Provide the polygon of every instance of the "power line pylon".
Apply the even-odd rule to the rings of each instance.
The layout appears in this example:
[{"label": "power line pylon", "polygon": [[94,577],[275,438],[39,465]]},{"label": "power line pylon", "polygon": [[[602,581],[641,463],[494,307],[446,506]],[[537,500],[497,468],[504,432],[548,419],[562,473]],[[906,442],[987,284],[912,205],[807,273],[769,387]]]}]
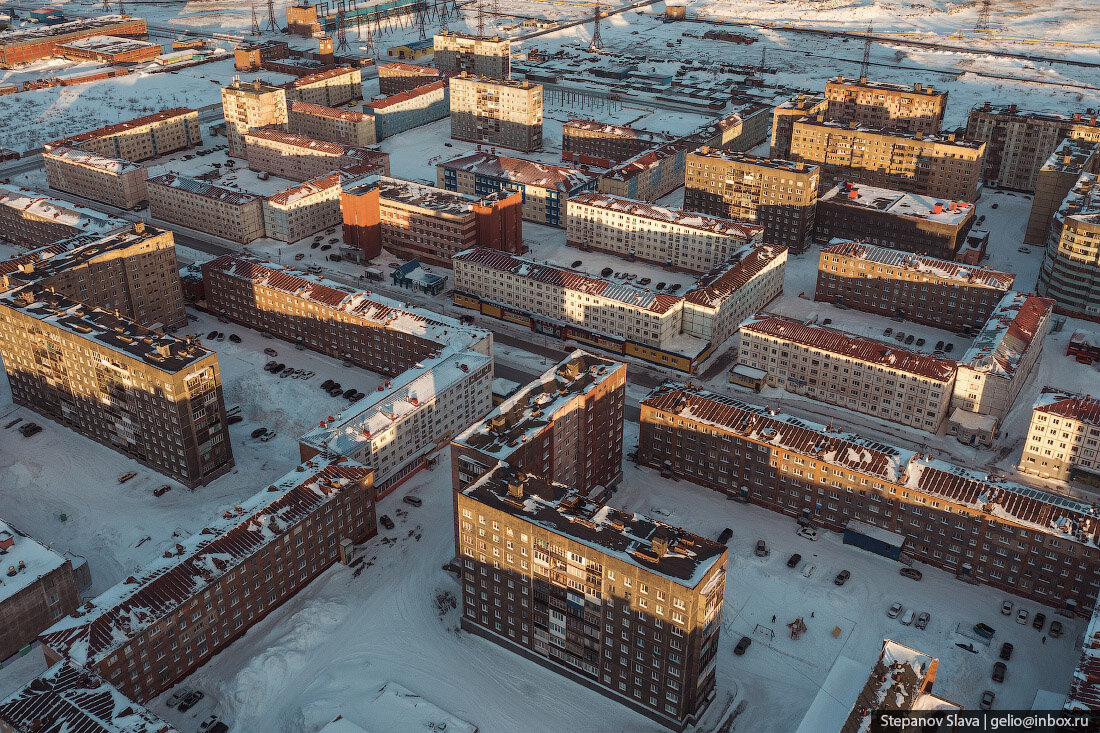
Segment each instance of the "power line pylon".
[{"label": "power line pylon", "polygon": [[593,51],[602,50],[604,46],[602,41],[600,29],[600,23],[602,10],[600,5],[598,2],[595,6],[594,15],[594,24],[592,41],[589,47],[589,51]]},{"label": "power line pylon", "polygon": [[860,77],[865,79],[868,75],[869,65],[869,59],[872,40],[873,28],[873,20],[868,26],[865,37],[863,57],[860,68]]},{"label": "power line pylon", "polygon": [[337,29],[336,33],[338,42],[336,52],[348,52],[349,50],[346,35],[346,22],[343,4],[341,1],[337,14]]},{"label": "power line pylon", "polygon": [[484,4],[485,0],[475,0],[477,13],[476,18],[477,35],[480,37],[484,37],[485,33],[485,15]]},{"label": "power line pylon", "polygon": [[252,3],[251,8],[251,18],[252,22],[251,35],[256,36],[260,35],[260,29],[258,20],[257,11],[255,3]]},{"label": "power line pylon", "polygon": [[111,9],[111,5],[110,0],[103,0],[102,9],[105,13],[109,13]]},{"label": "power line pylon", "polygon": [[275,18],[274,0],[267,0],[268,22],[267,30],[274,32],[279,31]]},{"label": "power line pylon", "polygon": [[419,40],[426,40],[427,36],[426,32],[427,12],[427,7],[426,0],[418,0],[415,7],[416,22],[418,27]]},{"label": "power line pylon", "polygon": [[367,57],[372,59],[375,58],[375,50],[372,30],[368,19],[366,26],[366,37],[361,47],[362,49],[366,51]]},{"label": "power line pylon", "polygon": [[125,15],[125,9],[124,5],[123,0],[119,0],[118,6],[119,10],[118,11],[120,15]]},{"label": "power line pylon", "polygon": [[988,36],[991,35],[990,20],[991,0],[982,0],[978,18],[975,25],[975,30],[983,33]]},{"label": "power line pylon", "polygon": [[439,25],[440,31],[447,31],[448,27],[450,12],[449,4],[448,0],[443,0],[438,4],[439,12]]}]

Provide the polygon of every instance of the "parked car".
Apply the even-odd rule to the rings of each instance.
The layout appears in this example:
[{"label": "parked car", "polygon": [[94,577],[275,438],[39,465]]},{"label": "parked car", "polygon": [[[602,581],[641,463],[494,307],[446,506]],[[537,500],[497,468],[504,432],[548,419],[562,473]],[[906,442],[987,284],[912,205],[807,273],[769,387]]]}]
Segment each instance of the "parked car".
[{"label": "parked car", "polygon": [[217,334],[216,341],[219,342],[224,342],[225,338],[225,336],[224,332],[218,332]]},{"label": "parked car", "polygon": [[661,290],[665,288],[666,284],[664,281],[660,281],[654,286],[656,290]]},{"label": "parked car", "polygon": [[991,710],[996,695],[991,691],[987,690],[982,693],[980,700],[979,707],[982,710]]},{"label": "parked car", "polygon": [[795,553],[790,556],[786,564],[788,568],[795,568],[801,561],[801,554]]},{"label": "parked car", "polygon": [[834,580],[835,585],[840,586],[844,585],[850,577],[850,571],[846,570],[842,570],[841,572],[837,574]]},{"label": "parked car", "polygon": [[32,437],[43,430],[41,426],[35,423],[27,423],[19,428],[19,432],[26,438]]},{"label": "parked car", "polygon": [[916,628],[922,630],[926,629],[930,621],[930,614],[927,612],[921,612],[917,617],[915,623]]},{"label": "parked car", "polygon": [[242,340],[238,335],[234,334],[229,334],[229,338],[230,342],[234,343],[238,343],[238,344],[242,342]]},{"label": "parked car", "polygon": [[277,436],[277,434],[274,430],[270,432],[266,432],[258,438],[263,442],[267,442]]},{"label": "parked car", "polygon": [[952,343],[947,343],[945,346],[945,353],[950,353],[952,352],[954,348],[954,344]]},{"label": "parked car", "polygon": [[227,724],[219,720],[204,733],[226,733],[230,730]]},{"label": "parked car", "polygon": [[1013,601],[1009,600],[1003,600],[1001,608],[1001,613],[1004,615],[1011,615],[1014,605]]},{"label": "parked car", "polygon": [[339,385],[334,385],[329,391],[328,389],[328,394],[332,397],[337,397],[342,396],[343,392],[339,387]]},{"label": "parked car", "polygon": [[649,285],[652,281],[651,278],[645,277],[643,277],[638,281],[639,285],[645,286]]},{"label": "parked car", "polygon": [[219,722],[219,718],[216,714],[212,714],[201,722],[198,728],[198,733],[207,733],[215,724]]},{"label": "parked car", "polygon": [[348,390],[343,393],[343,396],[349,398],[355,395],[358,391],[353,388],[349,388]]},{"label": "parked car", "polygon": [[243,421],[243,417],[240,415],[235,415],[227,417],[227,424],[231,425],[239,423]]},{"label": "parked car", "polygon": [[258,438],[266,433],[267,429],[265,427],[261,427],[254,430],[251,434],[251,438]]},{"label": "parked car", "polygon": [[935,350],[940,351],[944,350],[945,342],[942,340],[938,340],[935,346]]},{"label": "parked car", "polygon": [[808,563],[808,564],[804,566],[802,573],[804,577],[808,578],[812,576],[816,569],[816,565],[812,563]]},{"label": "parked car", "polygon": [[1041,613],[1037,613],[1034,617],[1032,625],[1034,629],[1041,631],[1044,627],[1046,620],[1045,614]]},{"label": "parked car", "polygon": [[980,623],[973,625],[973,631],[979,636],[987,640],[992,639],[996,632],[994,628],[984,623]]},{"label": "parked car", "polygon": [[264,354],[271,357],[276,357],[277,353],[275,349],[268,347],[263,350]]},{"label": "parked car", "polygon": [[905,612],[899,620],[901,624],[909,626],[913,624],[915,613],[910,609],[905,611]]},{"label": "parked car", "polygon": [[921,347],[922,347],[926,344],[926,340],[923,338],[918,338],[916,341],[916,346]]},{"label": "parked car", "polygon": [[323,244],[320,248],[321,251],[326,251],[331,249],[331,245],[329,244]]},{"label": "parked car", "polygon": [[606,278],[613,274],[614,272],[613,268],[609,267],[606,267],[601,270],[601,277]]},{"label": "parked car", "polygon": [[894,335],[895,340],[896,340],[900,342],[904,340],[906,334],[905,333],[901,331],[897,331]]},{"label": "parked car", "polygon": [[311,249],[315,249],[319,247],[320,245],[320,241],[315,241],[311,243],[310,247]]},{"label": "parked car", "polygon": [[334,384],[333,380],[327,379],[321,383],[320,388],[323,390],[327,390],[332,388]]},{"label": "parked car", "polygon": [[893,331],[892,327],[888,327],[883,331],[883,336],[886,337],[890,336],[893,332]]},{"label": "parked car", "polygon": [[1014,649],[1014,645],[1008,642],[1002,644],[1000,649],[999,656],[1001,660],[1008,661],[1010,660]]},{"label": "parked car", "polygon": [[181,701],[185,697],[193,691],[190,687],[182,687],[172,693],[167,702],[167,706],[171,708],[176,708]]},{"label": "parked car", "polygon": [[727,544],[730,539],[732,538],[733,532],[731,528],[727,527],[722,531],[718,537],[717,541],[722,544]]},{"label": "parked car", "polygon": [[904,610],[902,604],[895,602],[889,607],[887,614],[889,618],[894,619],[898,617],[902,612]]},{"label": "parked car", "polygon": [[411,506],[418,507],[422,506],[423,501],[419,498],[411,495],[407,495],[403,497],[403,501]]},{"label": "parked car", "polygon": [[571,268],[575,269],[580,267],[583,264],[581,260],[577,260],[572,263]]},{"label": "parked car", "polygon": [[811,527],[802,527],[797,531],[797,535],[806,539],[813,541],[820,539],[816,529]]},{"label": "parked car", "polygon": [[305,257],[305,253],[299,253],[294,256],[295,261],[300,261],[304,259]]},{"label": "parked car", "polygon": [[207,339],[212,341],[216,339],[218,332],[215,330],[208,333],[207,338]]},{"label": "parked car", "polygon": [[754,554],[758,557],[766,557],[769,553],[765,541],[762,539],[758,539],[755,547]]},{"label": "parked car", "polygon": [[394,529],[395,525],[392,519],[387,515],[382,515],[379,517],[379,521],[385,529],[390,530]]},{"label": "parked car", "polygon": [[183,698],[178,707],[179,711],[185,712],[200,702],[204,696],[203,692],[195,690],[196,691],[192,691]]},{"label": "parked car", "polygon": [[270,369],[271,373],[276,374],[286,368],[284,363],[277,363]]},{"label": "parked car", "polygon": [[740,656],[744,654],[747,649],[751,644],[751,638],[743,636],[736,645],[734,649],[734,654]]},{"label": "parked car", "polygon": [[907,345],[911,345],[914,343],[915,337],[911,334],[905,338],[904,343]]},{"label": "parked car", "polygon": [[904,567],[899,570],[899,574],[903,576],[917,581],[921,580],[922,576],[921,571],[908,567]]},{"label": "parked car", "polygon": [[328,388],[328,390],[339,390],[342,395],[342,386],[340,383],[333,381]]},{"label": "parked car", "polygon": [[1026,624],[1029,616],[1029,612],[1025,609],[1018,609],[1016,616],[1016,622],[1019,624]]},{"label": "parked car", "polygon": [[1007,665],[1003,662],[998,661],[994,665],[992,675],[992,681],[999,683],[1003,683],[1004,681],[1007,669]]},{"label": "parked car", "polygon": [[360,393],[351,398],[349,402],[353,404],[361,400],[365,397],[365,393]]},{"label": "parked car", "polygon": [[1063,632],[1063,624],[1059,621],[1056,620],[1051,622],[1049,633],[1050,638],[1057,638],[1061,636]]}]

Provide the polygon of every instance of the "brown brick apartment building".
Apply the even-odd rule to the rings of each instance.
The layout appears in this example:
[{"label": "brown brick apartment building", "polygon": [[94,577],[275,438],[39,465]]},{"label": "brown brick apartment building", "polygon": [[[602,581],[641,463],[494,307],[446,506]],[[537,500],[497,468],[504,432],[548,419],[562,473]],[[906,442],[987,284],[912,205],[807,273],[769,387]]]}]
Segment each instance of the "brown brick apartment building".
[{"label": "brown brick apartment building", "polygon": [[641,403],[639,462],[727,495],[790,516],[806,518],[833,531],[842,531],[851,519],[903,535],[905,556],[1051,606],[1092,607],[1100,587],[1100,528],[1094,506],[933,459],[834,427],[815,424],[699,388],[672,385],[657,390]]},{"label": "brown brick apartment building", "polygon": [[127,226],[129,222],[89,208],[64,200],[49,198],[29,189],[0,187],[0,239],[30,249],[42,247],[64,238],[87,232],[103,233]]},{"label": "brown brick apartment building", "polygon": [[502,461],[519,470],[545,477],[549,482],[566,484],[586,496],[618,484],[622,477],[622,439],[626,376],[626,364],[577,350],[526,386],[454,439],[451,444],[452,486],[463,491]]},{"label": "brown brick apartment building", "polygon": [[907,320],[956,331],[976,330],[982,326],[1012,286],[1016,275],[891,249],[853,242],[841,242],[821,250],[814,300],[841,305],[858,310]]},{"label": "brown brick apartment building", "polygon": [[223,87],[221,93],[228,145],[228,155],[238,158],[245,158],[245,149],[244,136],[253,130],[270,126],[282,127],[288,123],[287,110],[288,103],[286,89],[258,80],[242,83],[236,80],[229,86]]},{"label": "brown brick apartment building", "polygon": [[410,90],[424,85],[443,80],[443,73],[436,68],[399,62],[378,65],[379,93],[387,96]]},{"label": "brown brick apartment building", "polygon": [[501,463],[467,489],[455,491],[455,549],[462,562],[462,627],[563,675],[678,731],[697,720],[712,701],[726,576],[726,548],[716,542],[635,513],[624,512],[592,502],[580,492]]},{"label": "brown brick apartment building", "polygon": [[967,237],[975,222],[975,207],[969,203],[860,184],[845,181],[824,193],[818,200],[813,241],[825,245],[836,239],[861,242],[953,260],[963,257],[967,248]]},{"label": "brown brick apartment building", "polygon": [[798,95],[776,106],[773,111],[773,117],[769,157],[776,159],[790,159],[794,123],[800,119],[809,116],[824,115],[827,109],[828,104],[823,94],[815,93],[807,93]]},{"label": "brown brick apartment building", "polygon": [[43,148],[48,151],[63,147],[74,147],[104,156],[134,163],[163,156],[179,150],[202,145],[198,111],[186,108],[174,108],[47,143]]},{"label": "brown brick apartment building", "polygon": [[161,45],[133,38],[123,38],[108,36],[93,36],[74,40],[58,45],[57,49],[60,55],[68,60],[87,61],[96,61],[102,64],[119,65],[136,64],[154,61],[163,51]]},{"label": "brown brick apartment building", "polygon": [[940,131],[947,103],[948,92],[934,90],[933,86],[917,83],[911,86],[871,81],[864,77],[855,80],[839,76],[829,80],[825,87],[826,113],[827,119],[844,123],[856,122],[861,126],[914,133],[934,134]]},{"label": "brown brick apartment building", "polygon": [[345,104],[362,99],[362,82],[360,69],[346,66],[329,69],[294,80],[286,85],[286,102],[297,101],[331,107]]},{"label": "brown brick apartment building", "polygon": [[675,141],[673,136],[663,133],[603,123],[587,119],[572,119],[562,125],[562,161],[576,165],[592,165],[605,168],[614,166],[655,147]]},{"label": "brown brick apartment building", "polygon": [[177,224],[229,240],[246,244],[254,239],[265,236],[263,209],[263,197],[239,190],[220,187],[207,182],[170,173],[147,179],[150,214],[156,219]]},{"label": "brown brick apartment building", "polygon": [[191,674],[346,554],[343,542],[362,543],[376,534],[371,469],[349,461],[336,465],[323,459],[304,464],[206,524],[203,532],[180,540],[159,559],[54,625],[40,636],[48,664],[67,661],[89,668],[136,702],[145,703]]},{"label": "brown brick apartment building", "polygon": [[50,188],[74,194],[124,209],[137,209],[147,201],[146,179],[147,171],[145,166],[68,147],[60,147],[42,153],[47,182]]},{"label": "brown brick apartment building", "polygon": [[646,202],[654,202],[684,185],[687,149],[679,143],[669,143],[646,150],[599,176],[598,189],[600,193],[619,196]]},{"label": "brown brick apartment building", "polygon": [[704,147],[687,155],[685,181],[684,208],[712,216],[765,226],[764,243],[783,245],[795,251],[807,249],[813,229],[821,171],[818,166],[782,160],[774,160],[741,152],[716,150]]},{"label": "brown brick apartment building", "polygon": [[433,62],[436,68],[445,73],[459,74],[464,72],[470,74],[505,80],[510,79],[510,59],[511,39],[494,36],[490,38],[477,35],[459,33],[451,31],[443,31],[433,36]]},{"label": "brown brick apartment building", "polygon": [[374,145],[377,141],[374,116],[351,110],[344,110],[297,101],[289,102],[287,129],[292,134],[343,145],[358,146]]},{"label": "brown brick apartment building", "polygon": [[1100,154],[1097,143],[1073,139],[1064,139],[1038,172],[1035,181],[1035,191],[1024,237],[1024,243],[1046,245],[1054,216],[1083,173],[1097,173],[1100,168]]},{"label": "brown brick apartment building", "polygon": [[243,136],[246,157],[250,170],[267,172],[273,175],[297,181],[304,181],[342,169],[353,168],[362,173],[373,172],[389,176],[389,154],[380,151],[328,142],[288,133],[271,128],[250,131]]},{"label": "brown brick apartment building", "polygon": [[450,79],[450,104],[451,138],[524,151],[533,151],[542,148],[543,106],[542,86],[525,81],[508,81],[482,76],[469,76],[463,73]]}]

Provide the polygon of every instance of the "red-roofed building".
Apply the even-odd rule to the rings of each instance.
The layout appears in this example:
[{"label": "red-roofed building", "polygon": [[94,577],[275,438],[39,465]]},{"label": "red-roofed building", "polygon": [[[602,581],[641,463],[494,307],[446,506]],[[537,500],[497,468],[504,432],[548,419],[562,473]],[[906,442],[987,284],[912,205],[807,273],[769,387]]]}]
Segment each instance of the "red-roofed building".
[{"label": "red-roofed building", "polygon": [[586,119],[572,119],[562,125],[562,161],[575,165],[585,164],[605,168],[614,166],[655,147],[674,141],[675,137],[669,134],[604,123]]},{"label": "red-roofed building", "polygon": [[411,64],[399,62],[378,65],[379,90],[382,95],[392,95],[438,81],[443,80],[443,73],[434,67]]},{"label": "red-roofed building", "polygon": [[601,175],[599,179],[598,189],[601,193],[620,196],[641,201],[653,202],[684,185],[687,148],[678,143],[668,143],[648,149]]},{"label": "red-roofed building", "polygon": [[54,141],[45,144],[44,149],[48,151],[63,147],[74,147],[111,158],[119,159],[133,163],[155,158],[180,150],[201,145],[202,141],[198,111],[187,108],[174,108]]},{"label": "red-roofed building", "polygon": [[1020,470],[1044,477],[1067,481],[1080,481],[1100,486],[1100,398],[1089,395],[1077,394],[1045,386],[1033,406],[1032,418],[1020,462]]},{"label": "red-roofed building", "polygon": [[344,66],[329,69],[297,79],[285,85],[287,102],[298,101],[332,107],[362,99],[362,86],[361,69]]},{"label": "red-roofed building", "polygon": [[374,116],[361,112],[294,101],[289,103],[287,114],[287,128],[290,133],[319,140],[350,146],[374,145],[377,141]]}]

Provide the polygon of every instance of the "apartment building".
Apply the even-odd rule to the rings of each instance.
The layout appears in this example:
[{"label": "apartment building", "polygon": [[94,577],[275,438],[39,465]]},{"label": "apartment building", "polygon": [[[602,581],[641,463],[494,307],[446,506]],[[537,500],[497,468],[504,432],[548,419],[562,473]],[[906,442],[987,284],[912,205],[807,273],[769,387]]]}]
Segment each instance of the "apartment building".
[{"label": "apartment building", "polygon": [[291,134],[333,143],[358,147],[376,144],[379,139],[375,127],[375,119],[373,115],[351,110],[344,110],[302,102],[294,101],[289,103],[287,115],[287,129]]},{"label": "apartment building", "polygon": [[445,118],[450,114],[449,89],[442,80],[385,97],[375,99],[365,104],[363,109],[369,109],[373,115],[376,133],[378,140]]},{"label": "apartment building", "polygon": [[265,235],[263,197],[239,190],[220,187],[207,182],[173,173],[167,173],[147,180],[149,210],[152,217],[243,244]]},{"label": "apartment building", "polygon": [[221,93],[228,145],[228,155],[237,158],[245,158],[245,135],[254,130],[270,126],[281,127],[288,123],[288,102],[286,88],[258,80],[242,83],[237,79],[229,86],[223,87]]},{"label": "apartment building", "polygon": [[42,631],[58,619],[74,611],[80,603],[80,599],[71,561],[37,542],[14,527],[0,520],[0,564],[5,572],[0,588],[0,658],[7,659],[31,644]]},{"label": "apartment building", "polygon": [[81,18],[62,23],[41,26],[6,34],[0,41],[0,68],[12,69],[18,66],[59,55],[59,46],[83,38],[107,35],[119,37],[135,37],[144,38],[148,35],[145,20],[120,14],[109,14],[91,18]]},{"label": "apartment building", "polygon": [[794,319],[772,314],[760,314],[741,323],[738,363],[766,371],[769,386],[781,387],[791,392],[929,432],[935,433],[948,415],[957,366],[952,360],[923,354],[894,344],[858,336],[833,328],[806,324]]},{"label": "apartment building", "polygon": [[571,246],[611,253],[623,257],[655,263],[673,269],[704,273],[724,263],[745,246],[756,246],[762,243],[764,227],[728,219],[706,216],[688,211],[663,207],[626,198],[595,193],[582,193],[570,199],[567,204],[566,244]]},{"label": "apartment building", "polygon": [[918,194],[968,202],[976,201],[980,194],[982,167],[986,146],[984,142],[963,139],[954,133],[932,135],[863,127],[855,122],[846,124],[828,121],[822,116],[798,118],[792,125],[791,160],[821,166],[820,184],[826,190],[843,181],[902,190]]},{"label": "apartment building", "polygon": [[1056,213],[1083,173],[1097,173],[1100,169],[1100,154],[1097,143],[1067,138],[1061,142],[1056,150],[1038,171],[1035,181],[1035,191],[1024,237],[1024,243],[1045,245],[1049,237],[1052,222]]},{"label": "apartment building", "polygon": [[888,248],[922,254],[941,259],[954,260],[962,258],[967,249],[967,239],[975,220],[975,206],[969,203],[910,193],[900,190],[881,188],[845,181],[830,189],[818,199],[813,240],[821,245],[837,240],[863,242]]},{"label": "apartment building", "polygon": [[285,86],[287,102],[296,101],[330,107],[344,105],[362,99],[362,81],[360,69],[347,66],[340,66],[298,78]]},{"label": "apartment building", "polygon": [[347,541],[360,544],[376,534],[371,469],[347,460],[341,463],[324,457],[303,464],[217,517],[205,520],[203,532],[178,539],[167,554],[81,607],[77,613],[58,622],[40,636],[48,666],[62,661],[79,665],[104,678],[133,701],[144,704],[191,674],[344,556]]},{"label": "apartment building", "polygon": [[813,229],[821,170],[818,166],[782,160],[775,160],[743,153],[718,150],[704,147],[687,155],[683,208],[709,215],[765,226],[764,243],[784,246],[796,251],[807,250]]},{"label": "apartment building", "polygon": [[500,463],[470,486],[455,493],[455,549],[462,562],[462,627],[563,675],[678,731],[698,720],[712,701],[726,576],[726,548],[716,542],[644,516],[594,503],[577,490]]},{"label": "apartment building", "polygon": [[36,249],[68,237],[85,232],[103,233],[127,226],[129,222],[89,208],[60,199],[55,199],[24,188],[8,188],[0,186],[0,239],[28,249]]},{"label": "apartment building", "polygon": [[467,488],[501,462],[523,472],[546,477],[547,481],[571,486],[585,496],[602,494],[603,489],[617,485],[622,480],[622,453],[626,374],[626,365],[576,349],[541,376],[510,396],[488,414],[455,437],[451,443],[452,486],[459,491]]},{"label": "apartment building", "polygon": [[1010,290],[1016,278],[1015,274],[964,265],[954,262],[861,243],[839,242],[821,250],[814,299],[862,311],[962,332],[980,329]]},{"label": "apartment building", "polygon": [[319,231],[340,225],[342,221],[340,201],[344,183],[340,173],[331,173],[278,192],[262,200],[263,216],[266,236],[284,242],[295,242]]},{"label": "apartment building", "polygon": [[[705,146],[724,149],[742,149],[734,145],[739,145],[745,140],[744,129],[746,128],[739,112],[735,111],[704,124],[682,139],[682,142],[690,148],[696,149]],[[755,125],[755,119],[749,122]]]},{"label": "apartment building", "polygon": [[401,62],[378,64],[379,93],[388,96],[406,91],[442,80],[444,76],[438,69],[428,66],[423,66]]},{"label": "apartment building", "polygon": [[599,176],[598,189],[601,193],[650,202],[654,202],[684,185],[687,148],[677,143],[669,143],[648,150],[627,160]]},{"label": "apartment building", "polygon": [[380,256],[382,250],[450,269],[453,255],[476,246],[520,254],[524,249],[522,233],[522,193],[502,190],[480,196],[467,195],[384,176],[374,176],[344,190],[340,198],[344,243],[361,251],[365,260]]},{"label": "apartment building", "polygon": [[511,43],[509,39],[495,36],[491,38],[449,31],[443,31],[433,36],[433,63],[438,70],[445,73],[456,74],[465,73],[503,80],[510,80],[510,67]]},{"label": "apartment building", "polygon": [[572,119],[562,124],[562,161],[575,165],[591,165],[604,168],[610,168],[654,148],[673,142],[676,138],[669,134],[598,122],[590,119]]},{"label": "apartment building", "polygon": [[60,147],[42,153],[47,182],[50,188],[74,194],[123,209],[138,209],[147,201],[146,181],[147,173],[145,166],[68,147]]},{"label": "apartment building", "polygon": [[542,146],[543,100],[542,86],[525,81],[514,82],[486,76],[472,76],[462,73],[450,79],[450,102],[451,138],[524,151],[538,151]]},{"label": "apartment building", "polygon": [[1100,127],[1095,109],[1069,116],[1047,113],[1020,111],[1016,105],[995,106],[987,102],[984,106],[971,108],[965,133],[968,139],[984,142],[987,148],[982,174],[985,184],[993,187],[1030,192],[1036,190],[1038,171],[1066,138],[1100,144]]},{"label": "apartment building", "polygon": [[291,57],[289,45],[286,41],[269,40],[258,43],[247,42],[234,46],[234,68],[238,71],[256,71],[262,69],[265,63]]},{"label": "apartment building", "polygon": [[794,123],[805,117],[824,116],[829,106],[823,93],[802,93],[780,104],[774,108],[769,157],[773,159],[790,159]]},{"label": "apartment building", "polygon": [[860,126],[913,133],[936,134],[941,130],[949,92],[934,90],[933,86],[916,83],[911,86],[871,81],[864,77],[853,79],[838,76],[830,79],[825,85],[826,115],[829,120],[845,123],[857,122]]},{"label": "apartment building", "polygon": [[1022,471],[1043,477],[1065,481],[1077,480],[1095,484],[1100,483],[1100,399],[1051,387],[1044,387],[1033,405],[1032,416],[1019,466]]},{"label": "apartment building", "polygon": [[431,455],[492,409],[493,357],[476,351],[445,348],[442,353],[400,374],[380,392],[372,393],[364,408],[322,423],[299,437],[301,459],[307,460],[319,454],[344,456],[373,467],[376,500],[387,495],[418,471],[435,463]]},{"label": "apartment building", "polygon": [[1009,290],[1000,301],[967,350],[959,359],[958,370],[954,386],[950,431],[960,442],[990,446],[1001,421],[1008,413],[1039,359],[1055,304],[1052,300]]},{"label": "apartment building", "polygon": [[742,322],[781,295],[788,252],[784,246],[764,245],[757,247],[745,247],[737,252],[727,261],[700,277],[696,284],[684,293],[682,333],[707,341],[713,348],[724,343],[737,332]]},{"label": "apartment building", "polygon": [[91,233],[76,235],[0,263],[0,292],[34,284],[44,289],[56,290],[87,305],[112,312],[151,328],[180,327],[187,323],[179,282],[179,267],[175,254],[173,235],[171,231],[157,229],[139,222],[106,234]]},{"label": "apartment building", "polygon": [[202,485],[227,472],[233,465],[216,354],[196,344],[155,332],[127,319],[35,284],[14,288],[0,296],[0,350],[15,403],[29,408],[190,487]]},{"label": "apartment building", "polygon": [[103,156],[123,160],[134,163],[163,156],[181,150],[202,145],[198,111],[187,108],[173,108],[47,143],[43,146],[45,151],[66,147],[73,147]]},{"label": "apartment building", "polygon": [[389,174],[389,154],[384,152],[323,141],[288,133],[271,127],[248,132],[243,136],[245,157],[250,170],[267,172],[276,176],[297,181],[309,180],[339,170],[360,173],[372,173]]},{"label": "apartment building", "polygon": [[904,556],[1050,606],[1073,608],[1091,608],[1100,587],[1100,529],[1096,521],[1100,514],[1091,504],[1043,491],[884,443],[881,436],[864,437],[830,425],[817,424],[696,387],[670,384],[658,389],[642,402],[638,459],[641,464],[780,513],[809,520],[837,532],[853,520],[904,536]]},{"label": "apartment building", "polygon": [[1054,299],[1058,313],[1100,322],[1100,223],[1097,216],[1100,211],[1100,186],[1096,175],[1085,173],[1080,176],[1075,185],[1054,214],[1036,288],[1039,294]]},{"label": "apartment building", "polygon": [[478,152],[436,165],[438,187],[465,194],[479,196],[502,190],[521,192],[523,200],[523,219],[537,223],[564,227],[567,203],[570,198],[586,191],[595,191],[598,185],[598,178],[578,170],[482,152]]}]

